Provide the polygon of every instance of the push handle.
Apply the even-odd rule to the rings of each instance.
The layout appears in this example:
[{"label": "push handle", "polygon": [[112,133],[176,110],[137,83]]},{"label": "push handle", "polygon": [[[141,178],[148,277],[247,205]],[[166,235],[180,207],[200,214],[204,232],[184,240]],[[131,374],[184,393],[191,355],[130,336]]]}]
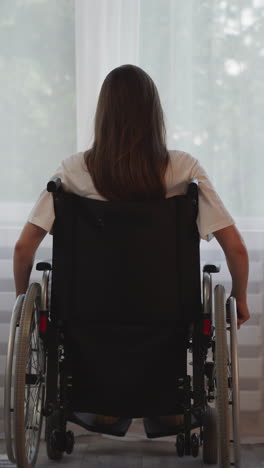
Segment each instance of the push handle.
[{"label": "push handle", "polygon": [[203,268],[203,272],[212,273],[216,273],[220,272],[220,270],[221,266],[218,264],[205,264]]},{"label": "push handle", "polygon": [[57,177],[54,177],[48,182],[47,187],[47,191],[50,192],[56,192],[60,189],[61,185],[61,179]]}]

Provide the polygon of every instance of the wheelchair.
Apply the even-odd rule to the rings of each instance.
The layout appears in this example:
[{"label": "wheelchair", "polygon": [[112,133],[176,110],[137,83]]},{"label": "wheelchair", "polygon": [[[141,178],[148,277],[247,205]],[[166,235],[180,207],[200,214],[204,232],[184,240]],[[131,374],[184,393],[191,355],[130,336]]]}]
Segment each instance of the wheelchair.
[{"label": "wheelchair", "polygon": [[[240,465],[239,400],[239,381],[237,347],[237,319],[235,298],[230,297],[227,306],[224,286],[217,284],[213,290],[212,275],[219,271],[218,265],[208,264],[203,267],[202,282],[200,277],[199,236],[196,225],[198,209],[198,187],[196,181],[190,182],[187,194],[156,202],[136,203],[109,202],[87,199],[64,192],[59,179],[52,179],[46,188],[53,194],[55,213],[52,261],[39,262],[35,268],[43,272],[41,283],[31,283],[25,295],[17,297],[12,313],[5,374],[4,413],[6,447],[9,460],[22,468],[33,468],[37,462],[43,419],[45,419],[45,438],[48,458],[60,461],[64,453],[71,454],[74,447],[74,433],[67,429],[67,422],[73,422],[91,431],[124,437],[133,418],[143,418],[147,437],[151,438],[176,435],[176,452],[179,457],[187,455],[197,457],[201,449],[204,464],[217,464],[221,468]],[[177,426],[162,424],[157,416],[183,413],[183,423]],[[91,413],[119,417],[118,421],[111,424],[93,423]],[[72,254],[68,255],[69,246],[74,246]],[[227,335],[227,323],[231,331]]]}]

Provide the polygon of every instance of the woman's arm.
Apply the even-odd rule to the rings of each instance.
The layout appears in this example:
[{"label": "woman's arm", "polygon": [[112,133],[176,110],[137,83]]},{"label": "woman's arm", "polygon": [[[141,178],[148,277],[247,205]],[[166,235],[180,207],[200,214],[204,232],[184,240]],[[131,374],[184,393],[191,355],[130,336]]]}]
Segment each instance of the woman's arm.
[{"label": "woman's arm", "polygon": [[44,238],[47,233],[47,231],[34,224],[27,222],[23,229],[19,238],[15,245],[13,263],[14,275],[16,291],[16,296],[25,293],[27,289],[36,251],[41,242]]},{"label": "woman's arm", "polygon": [[241,236],[236,227],[232,225],[217,231],[213,233],[225,253],[228,267],[232,278],[232,286],[231,295],[236,298],[238,314],[238,327],[250,318],[247,302],[247,289],[249,265],[247,249]]}]

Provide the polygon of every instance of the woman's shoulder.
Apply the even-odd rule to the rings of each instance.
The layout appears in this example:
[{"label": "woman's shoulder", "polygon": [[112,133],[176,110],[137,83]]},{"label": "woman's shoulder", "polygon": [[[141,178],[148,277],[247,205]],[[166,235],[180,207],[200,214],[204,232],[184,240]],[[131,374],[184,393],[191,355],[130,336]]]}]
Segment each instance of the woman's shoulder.
[{"label": "woman's shoulder", "polygon": [[87,168],[85,160],[85,152],[79,152],[71,155],[62,161],[61,165],[61,169],[62,179],[65,189],[72,192],[82,196],[86,196],[94,191],[93,184],[92,180]]},{"label": "woman's shoulder", "polygon": [[199,163],[192,155],[184,151],[178,150],[169,150],[169,162],[167,172],[167,180],[170,185],[177,184],[183,182],[188,182],[192,178],[196,168]]},{"label": "woman's shoulder", "polygon": [[75,170],[84,170],[86,166],[84,158],[84,152],[79,152],[71,155],[64,159],[61,164],[62,164],[63,169],[67,171],[70,170],[70,171]]},{"label": "woman's shoulder", "polygon": [[190,167],[190,168],[197,163],[197,159],[193,157],[190,153],[180,150],[169,150],[168,153],[169,153],[170,161],[173,165],[181,166]]},{"label": "woman's shoulder", "polygon": [[65,180],[72,181],[78,181],[78,180],[82,181],[84,180],[87,184],[87,179],[90,179],[90,175],[88,171],[87,166],[85,162],[85,153],[83,152],[80,152],[73,154],[63,160],[61,164],[63,173]]}]

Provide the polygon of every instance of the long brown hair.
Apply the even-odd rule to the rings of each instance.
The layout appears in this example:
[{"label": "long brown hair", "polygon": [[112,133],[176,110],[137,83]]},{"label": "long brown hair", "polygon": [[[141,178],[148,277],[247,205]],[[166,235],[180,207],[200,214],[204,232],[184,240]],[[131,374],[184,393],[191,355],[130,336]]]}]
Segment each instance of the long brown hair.
[{"label": "long brown hair", "polygon": [[93,145],[85,154],[85,161],[97,191],[108,200],[139,201],[164,198],[166,191],[164,178],[169,159],[166,147],[166,134],[163,113],[157,89],[153,81],[148,74],[138,67],[133,65],[123,65],[111,71],[104,80],[100,93],[95,118],[95,133]]}]

